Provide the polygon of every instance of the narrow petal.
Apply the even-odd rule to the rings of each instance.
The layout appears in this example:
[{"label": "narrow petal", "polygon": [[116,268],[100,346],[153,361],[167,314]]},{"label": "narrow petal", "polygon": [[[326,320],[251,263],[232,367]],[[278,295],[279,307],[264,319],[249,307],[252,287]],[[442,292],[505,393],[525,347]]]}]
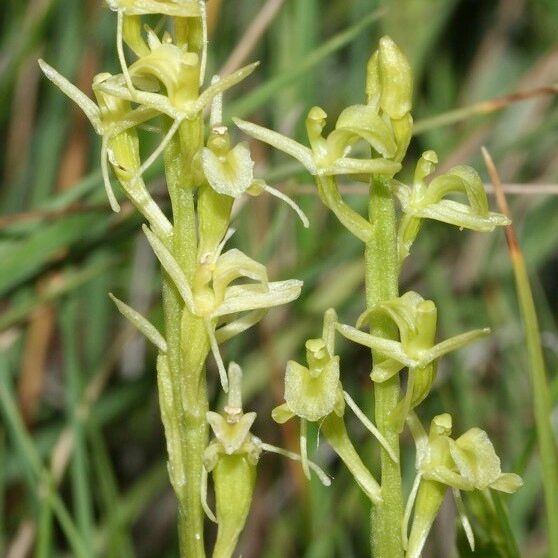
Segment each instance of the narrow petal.
[{"label": "narrow petal", "polygon": [[222,93],[236,85],[247,77],[259,66],[259,62],[255,62],[242,68],[212,84],[206,89],[201,94],[193,104],[191,112],[193,114],[197,114],[202,111],[205,107],[210,105],[214,97]]},{"label": "narrow petal", "polygon": [[356,343],[366,346],[383,354],[409,367],[416,366],[418,362],[408,357],[402,348],[401,343],[371,335],[345,324],[338,324],[337,329],[344,337]]},{"label": "narrow petal", "polygon": [[350,407],[357,417],[365,427],[378,441],[394,462],[398,464],[399,460],[396,454],[385,438],[381,433],[362,411],[348,393],[344,391],[344,398],[348,405]]},{"label": "narrow petal", "polygon": [[184,112],[175,108],[170,102],[166,96],[156,93],[137,90],[131,93],[123,81],[123,77],[119,79],[119,76],[114,76],[95,86],[99,91],[118,98],[141,104],[147,107],[169,116],[174,120],[180,120],[186,116]]},{"label": "narrow petal", "polygon": [[109,161],[108,138],[103,135],[101,147],[101,164],[102,176],[105,189],[110,206],[115,213],[119,213],[121,209],[113,190],[110,178]]},{"label": "narrow petal", "polygon": [[454,488],[452,490],[458,513],[461,522],[469,544],[471,551],[474,552],[475,548],[475,541],[473,531],[471,525],[467,516],[465,507],[460,491]]},{"label": "narrow petal", "polygon": [[99,108],[91,99],[43,60],[39,58],[38,63],[45,76],[53,83],[66,95],[81,108],[91,123],[98,134],[102,134],[103,130]]},{"label": "narrow petal", "polygon": [[307,448],[307,421],[304,419],[300,419],[300,448],[301,462],[303,471],[306,478],[310,480],[310,473],[308,461]]},{"label": "narrow petal", "polygon": [[217,365],[221,383],[224,392],[227,393],[228,391],[228,377],[226,369],[221,355],[216,337],[214,327],[208,319],[204,320],[206,329],[210,343],[212,353]]},{"label": "narrow petal", "polygon": [[296,159],[304,165],[310,173],[314,175],[318,173],[314,160],[312,152],[309,148],[283,135],[269,129],[237,118],[233,118],[234,123],[244,132],[248,135],[273,147],[287,154]]},{"label": "narrow petal", "polygon": [[231,322],[217,329],[215,333],[218,343],[221,344],[242,333],[257,324],[266,315],[267,311],[265,309],[261,310],[257,310],[250,312]]},{"label": "narrow petal", "polygon": [[299,297],[303,283],[296,280],[285,281],[269,283],[269,292],[261,292],[261,288],[256,285],[241,285],[229,287],[226,292],[225,300],[214,312],[212,317],[216,317],[223,316],[240,312],[269,308],[289,303]]},{"label": "narrow petal", "polygon": [[[301,461],[301,456],[295,453],[266,443],[260,442],[260,446],[263,451],[274,453],[281,455],[295,461]],[[324,486],[331,486],[331,480],[325,472],[316,464],[309,460],[308,463],[309,468],[316,474]]]},{"label": "narrow petal", "polygon": [[512,222],[507,217],[501,214],[493,212],[489,212],[484,217],[478,214],[470,207],[464,204],[450,200],[442,200],[437,203],[418,209],[410,209],[407,213],[414,216],[436,220],[442,222],[462,228],[473,230],[480,232],[491,232],[498,226],[506,226]]},{"label": "narrow petal", "polygon": [[134,176],[131,181],[131,186],[132,188],[139,179],[152,165],[163,152],[166,148],[178,130],[182,122],[182,118],[178,120],[175,120],[167,133],[159,145],[140,167]]},{"label": "narrow petal", "polygon": [[264,190],[281,200],[288,204],[297,214],[303,224],[304,228],[309,228],[310,224],[309,220],[306,215],[296,202],[289,197],[278,190],[266,184],[264,187]]},{"label": "narrow petal", "polygon": [[213,512],[210,508],[207,501],[207,493],[208,477],[208,473],[204,466],[202,469],[202,477],[200,485],[200,496],[202,508],[210,521],[217,524],[217,520]]},{"label": "narrow petal", "polygon": [[132,94],[135,90],[130,75],[127,63],[125,57],[123,41],[123,28],[124,14],[121,8],[117,13],[117,53],[124,78],[127,86]]},{"label": "narrow petal", "polygon": [[431,349],[424,352],[424,356],[420,359],[420,365],[424,366],[440,358],[446,354],[459,349],[478,340],[478,339],[489,335],[491,330],[487,328],[470,331],[450,338],[436,345]]}]

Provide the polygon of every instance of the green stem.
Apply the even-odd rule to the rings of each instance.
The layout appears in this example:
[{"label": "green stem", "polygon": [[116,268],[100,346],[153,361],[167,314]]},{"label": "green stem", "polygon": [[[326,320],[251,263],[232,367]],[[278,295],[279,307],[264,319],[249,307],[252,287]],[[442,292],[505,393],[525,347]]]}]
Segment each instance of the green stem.
[{"label": "green stem", "polygon": [[[204,453],[208,439],[206,416],[208,405],[204,364],[209,350],[209,345],[203,322],[187,310],[171,282],[165,276],[163,290],[163,304],[168,351],[167,356],[172,388],[172,408],[179,435],[177,439],[180,446],[174,449],[177,462],[173,467],[183,467],[184,485],[176,488],[179,507],[178,529],[181,558],[204,558],[204,517],[200,499],[200,487]],[[165,168],[169,192],[172,203],[174,228],[171,251],[187,277],[191,282],[197,263],[197,230],[194,197],[193,170],[193,157],[203,145],[203,124],[201,119],[185,122],[165,152]]]},{"label": "green stem", "polygon": [[[388,179],[379,176],[373,178],[370,190],[369,217],[372,225],[372,236],[365,249],[365,263],[366,299],[367,309],[380,302],[398,297],[398,285],[399,267],[397,249],[397,228],[395,206]],[[401,528],[403,517],[403,504],[400,465],[392,460],[387,452],[381,449],[381,486],[383,502],[372,508],[371,528],[372,532],[372,550],[375,558],[403,558],[403,549],[401,535]],[[399,435],[390,420],[390,416],[397,404],[400,394],[400,384],[398,374],[391,379],[374,385],[375,393],[375,417],[377,427],[399,457]],[[371,334],[389,339],[397,339],[396,327],[387,320],[375,319],[370,329]],[[377,362],[384,357],[373,350],[372,357]]]}]

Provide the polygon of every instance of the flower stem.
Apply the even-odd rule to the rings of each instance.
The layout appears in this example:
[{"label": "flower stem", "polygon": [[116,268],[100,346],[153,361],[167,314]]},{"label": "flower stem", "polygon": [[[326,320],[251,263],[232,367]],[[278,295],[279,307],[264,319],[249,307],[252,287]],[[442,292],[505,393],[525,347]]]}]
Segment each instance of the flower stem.
[{"label": "flower stem", "polygon": [[[185,558],[205,558],[203,526],[204,518],[200,497],[203,461],[203,453],[207,445],[208,435],[206,420],[208,402],[205,373],[205,361],[209,351],[209,344],[203,320],[191,314],[185,307],[174,285],[165,276],[163,291],[163,304],[166,336],[168,348],[167,356],[172,388],[172,407],[178,431],[176,439],[171,442],[177,445],[172,454],[176,455],[176,463],[171,463],[171,469],[182,468],[179,476],[184,482],[175,488],[179,507],[178,527],[180,546],[180,557]],[[188,280],[192,280],[197,262],[197,239],[193,176],[193,156],[202,146],[203,131],[201,119],[186,121],[165,152],[165,169],[173,213],[174,231],[170,248],[174,257],[184,272]]]},{"label": "flower stem", "polygon": [[[397,225],[394,199],[390,188],[389,179],[381,176],[374,176],[371,182],[369,204],[369,216],[372,227],[372,236],[365,249],[365,276],[367,309],[380,302],[390,300],[398,296],[398,287],[399,267],[397,249]],[[388,453],[382,447],[381,454],[381,483],[382,503],[373,506],[371,519],[372,541],[372,550],[374,558],[403,558],[403,549],[401,534],[401,526],[403,519],[403,504],[400,465],[392,460]],[[390,420],[390,416],[397,404],[400,394],[399,376],[396,375],[388,381],[374,384],[375,394],[375,418],[377,427],[395,453],[399,458],[399,435],[395,426]],[[393,339],[397,339],[397,332],[394,325],[385,320],[376,318],[370,329],[372,335]],[[382,361],[382,355],[372,350],[373,361]]]}]

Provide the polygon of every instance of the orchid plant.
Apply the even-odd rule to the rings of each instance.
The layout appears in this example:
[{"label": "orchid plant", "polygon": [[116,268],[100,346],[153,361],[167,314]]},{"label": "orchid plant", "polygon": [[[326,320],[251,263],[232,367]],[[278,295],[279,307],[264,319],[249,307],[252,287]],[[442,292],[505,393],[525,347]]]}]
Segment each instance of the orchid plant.
[{"label": "orchid plant", "polygon": [[[419,161],[411,187],[395,179],[412,136],[412,75],[407,61],[394,42],[385,36],[368,64],[366,102],[343,109],[330,133],[324,134],[328,117],[320,107],[311,108],[306,119],[309,147],[258,125],[234,119],[243,132],[296,158],[313,175],[320,199],[365,247],[367,304],[355,327],[340,322],[334,309],[326,311],[321,337],[306,341],[306,365],[289,360],[286,369],[284,403],[273,410],[272,416],[279,424],[295,418],[300,421],[300,455],[260,441],[253,433],[257,413],[242,410],[242,370],[235,362],[226,366],[219,346],[257,324],[271,308],[292,302],[301,294],[301,280],[270,281],[266,267],[235,248],[225,249],[235,231],[231,227],[233,203],[244,194],[258,196],[267,193],[290,205],[307,228],[308,218],[291,198],[256,177],[248,143],[234,143],[223,119],[223,95],[255,70],[253,63],[229,75],[206,78],[207,26],[204,0],[106,0],[117,16],[116,48],[121,74],[101,73],[92,80],[96,103],[44,61],[39,61],[44,74],[84,111],[101,140],[101,169],[111,209],[120,211],[119,195],[113,188],[111,171],[126,196],[144,218],[143,232],[161,266],[164,332],[111,293],[118,310],[158,349],[157,378],[161,414],[167,445],[169,478],[178,502],[180,552],[183,558],[205,557],[204,516],[217,523],[217,537],[212,553],[214,558],[232,557],[250,509],[259,461],[265,451],[299,461],[307,477],[312,470],[326,487],[332,483],[328,475],[307,457],[307,422],[315,422],[372,505],[372,552],[378,558],[418,557],[447,487],[451,487],[463,512],[459,491],[495,489],[513,493],[522,483],[518,476],[501,473],[499,460],[485,432],[474,428],[456,440],[451,440],[451,416],[436,417],[427,436],[415,411],[432,390],[439,358],[489,333],[485,328],[436,342],[437,306],[413,291],[399,296],[398,275],[425,218],[485,232],[508,222],[505,216],[490,212],[481,180],[473,169],[461,166],[428,181],[437,163],[435,152],[427,151]],[[368,417],[344,388],[342,366],[335,349],[336,334],[372,350],[373,363],[371,379],[375,397],[375,419]],[[381,476],[379,481],[361,458],[344,420],[349,408],[378,443],[381,453]],[[399,435],[407,422],[417,445],[417,474],[405,514],[401,484]],[[370,214],[365,218],[343,201],[337,181],[341,175],[370,183]],[[155,202],[143,178],[146,170],[162,156],[171,204],[170,218]],[[209,411],[207,360],[211,352],[228,402],[221,413]],[[152,122],[161,133],[159,146],[142,161],[138,128]],[[160,33],[142,24],[142,17],[155,14],[168,19],[168,29]],[[215,514],[206,499],[211,478],[215,494]],[[406,393],[400,395],[400,376],[408,369]],[[351,156],[358,143],[366,146],[366,157]],[[467,204],[447,198],[454,193],[465,194]],[[401,219],[396,215],[395,200],[401,202]],[[136,58],[128,64],[125,46]]]}]

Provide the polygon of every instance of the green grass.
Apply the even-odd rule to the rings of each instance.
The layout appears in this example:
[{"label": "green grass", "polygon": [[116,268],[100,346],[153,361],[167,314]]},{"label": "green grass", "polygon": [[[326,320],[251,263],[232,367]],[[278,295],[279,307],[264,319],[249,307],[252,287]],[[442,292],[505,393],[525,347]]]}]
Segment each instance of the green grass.
[{"label": "green grass", "polygon": [[[146,271],[145,251],[137,240],[140,220],[132,211],[113,216],[105,202],[98,166],[98,142],[70,104],[39,76],[35,60],[40,54],[74,80],[91,80],[87,74],[108,67],[116,71],[112,14],[95,3],[8,0],[0,18],[0,131],[6,146],[0,154],[0,474],[0,553],[2,557],[29,521],[37,528],[36,556],[177,556],[175,509],[164,468],[165,450],[155,394],[155,354],[135,337],[132,342],[106,293],[110,291],[149,309],[153,323],[161,323],[157,282]],[[401,1],[287,0],[249,59],[263,61],[258,73],[226,99],[226,111],[301,135],[301,116],[317,103],[333,116],[345,105],[358,101],[364,78],[363,64],[382,33],[391,32],[412,57],[417,83],[415,115],[420,128],[410,151],[417,157],[426,146],[437,150],[441,160],[482,166],[480,145],[487,144],[506,183],[558,184],[556,149],[558,107],[552,95],[541,96],[489,113],[457,109],[514,92],[558,82],[555,57],[558,4],[534,0],[514,14],[508,3],[425,0]],[[527,485],[511,499],[502,498],[509,509],[509,521],[492,527],[486,502],[467,501],[482,547],[496,556],[514,557],[514,546],[500,544],[511,529],[523,557],[547,556],[540,456],[533,436],[534,418],[529,381],[529,363],[512,272],[503,233],[485,236],[433,226],[426,226],[403,276],[404,285],[438,301],[441,337],[489,324],[495,336],[441,364],[437,388],[422,412],[425,418],[451,408],[457,432],[478,424],[489,433],[506,469],[523,473]],[[254,434],[293,450],[297,433],[272,423],[269,410],[281,401],[285,362],[302,354],[304,340],[319,333],[322,312],[332,304],[347,324],[360,313],[364,286],[358,246],[306,187],[310,181],[299,168],[263,149],[255,154],[273,184],[294,193],[313,223],[309,232],[273,200],[257,199],[239,209],[236,245],[269,264],[273,278],[296,277],[306,280],[302,298],[287,310],[271,314],[254,332],[231,343],[227,358],[241,361],[246,375],[246,407],[258,411]],[[336,479],[329,490],[305,484],[298,468],[269,456],[262,459],[252,515],[240,549],[244,558],[365,556],[368,548],[368,505],[324,444],[310,450]],[[557,301],[558,199],[549,194],[508,196],[531,277],[554,410],[558,399]],[[212,41],[211,70],[221,67],[263,3],[240,0],[224,3]],[[366,393],[369,353],[341,344],[345,388],[352,393]],[[23,424],[19,396],[30,376],[41,384],[37,411]],[[75,440],[56,489],[44,471],[63,456],[61,432]],[[428,556],[452,556],[453,540],[434,530]],[[404,439],[404,470],[412,471],[412,441]],[[353,194],[347,198],[355,209],[366,212],[366,196]],[[52,323],[42,322],[36,310],[51,305]],[[124,349],[136,359],[124,368],[118,356]],[[350,425],[357,441],[367,439],[357,425]],[[372,462],[372,450],[363,444],[362,453]],[[160,178],[156,168],[151,176],[154,187]],[[75,414],[85,399],[87,412]],[[38,485],[51,487],[38,496]]]}]

